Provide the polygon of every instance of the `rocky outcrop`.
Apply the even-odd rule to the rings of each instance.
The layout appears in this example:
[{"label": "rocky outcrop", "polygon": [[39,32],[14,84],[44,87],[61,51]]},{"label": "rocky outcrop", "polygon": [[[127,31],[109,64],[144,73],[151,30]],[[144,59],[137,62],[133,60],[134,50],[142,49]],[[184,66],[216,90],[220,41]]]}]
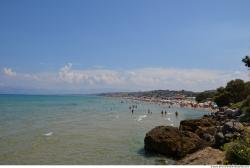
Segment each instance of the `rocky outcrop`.
[{"label": "rocky outcrop", "polygon": [[[225,144],[239,137],[244,137],[244,126],[237,120],[240,114],[238,110],[225,109],[224,111],[220,111],[209,115],[205,115],[200,119],[184,120],[180,122],[179,129],[174,127],[166,126],[160,126],[153,129],[147,133],[144,141],[144,145],[145,150],[163,154],[169,156],[176,158],[181,158],[188,154],[192,153],[209,146],[212,147],[219,148]],[[207,152],[209,157],[206,156],[205,158],[214,158],[210,155],[215,151],[215,157],[217,152],[219,156],[220,152],[215,149],[207,148],[202,152],[192,156],[195,161],[194,163],[201,164],[216,164],[221,161],[216,160],[217,157],[206,162],[206,160],[201,160],[197,157],[202,155]]]},{"label": "rocky outcrop", "polygon": [[144,140],[144,145],[145,150],[159,153],[167,155],[175,158],[179,158],[184,156],[187,154],[192,153],[203,147],[204,147],[204,143],[202,139],[199,138],[199,136],[192,132],[188,131],[182,131],[182,132],[177,128],[169,126],[158,126],[153,129],[146,134],[146,136]]},{"label": "rocky outcrop", "polygon": [[224,152],[221,151],[217,149],[214,149],[210,147],[207,147],[203,149],[196,152],[192,154],[188,155],[182,159],[178,161],[177,160],[177,164],[184,165],[188,164],[191,165],[214,165],[223,164],[225,156]]}]

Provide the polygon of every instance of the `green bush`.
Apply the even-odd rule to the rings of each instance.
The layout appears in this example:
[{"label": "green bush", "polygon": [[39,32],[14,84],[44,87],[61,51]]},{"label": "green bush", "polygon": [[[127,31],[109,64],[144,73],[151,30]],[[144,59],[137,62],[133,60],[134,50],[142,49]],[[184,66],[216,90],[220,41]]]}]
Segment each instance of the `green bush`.
[{"label": "green bush", "polygon": [[242,139],[239,139],[234,142],[229,143],[224,146],[224,150],[226,151],[226,163],[231,164],[248,165],[250,164],[250,136],[248,136]]},{"label": "green bush", "polygon": [[243,101],[236,103],[232,103],[230,106],[231,109],[239,109],[242,105]]},{"label": "green bush", "polygon": [[242,121],[246,122],[250,122],[250,95],[249,95],[246,100],[244,100],[240,108],[240,110],[243,114],[243,116],[239,119]]}]

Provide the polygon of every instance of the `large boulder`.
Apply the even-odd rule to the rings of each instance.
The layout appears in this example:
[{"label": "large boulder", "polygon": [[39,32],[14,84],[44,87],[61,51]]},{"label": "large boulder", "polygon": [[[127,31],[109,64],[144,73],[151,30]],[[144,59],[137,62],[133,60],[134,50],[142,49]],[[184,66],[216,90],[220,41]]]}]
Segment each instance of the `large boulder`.
[{"label": "large boulder", "polygon": [[204,141],[197,135],[196,134],[189,131],[181,131],[177,128],[170,126],[158,126],[153,129],[146,134],[144,141],[144,147],[146,151],[156,152],[159,153],[176,158],[179,158],[184,156],[187,154],[192,153],[203,147],[204,147]]}]

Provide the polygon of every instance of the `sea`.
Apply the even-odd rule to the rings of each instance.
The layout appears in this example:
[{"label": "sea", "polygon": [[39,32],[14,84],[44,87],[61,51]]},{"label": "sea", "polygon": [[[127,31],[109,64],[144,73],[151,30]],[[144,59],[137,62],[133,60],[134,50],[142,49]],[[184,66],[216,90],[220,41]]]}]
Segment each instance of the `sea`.
[{"label": "sea", "polygon": [[[178,127],[181,120],[188,119],[198,118],[210,112],[205,111],[172,107],[168,105],[161,105],[135,101],[119,98],[87,95],[0,95],[0,164],[3,165],[147,165],[170,164],[175,164],[174,160],[158,154],[149,153],[144,151],[144,138],[146,133],[156,126],[165,125],[169,125]],[[129,108],[135,106],[133,114]],[[162,110],[168,114],[161,114]],[[177,110],[178,116],[174,115]],[[150,114],[147,113],[150,109]]]}]

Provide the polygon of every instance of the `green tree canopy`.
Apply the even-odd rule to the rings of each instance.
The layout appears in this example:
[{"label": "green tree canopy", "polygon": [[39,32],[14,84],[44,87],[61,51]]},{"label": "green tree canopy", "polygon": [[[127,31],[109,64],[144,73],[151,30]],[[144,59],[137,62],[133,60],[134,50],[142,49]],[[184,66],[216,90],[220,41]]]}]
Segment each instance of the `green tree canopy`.
[{"label": "green tree canopy", "polygon": [[245,56],[242,60],[242,61],[245,65],[246,67],[250,67],[250,57],[249,56]]}]

